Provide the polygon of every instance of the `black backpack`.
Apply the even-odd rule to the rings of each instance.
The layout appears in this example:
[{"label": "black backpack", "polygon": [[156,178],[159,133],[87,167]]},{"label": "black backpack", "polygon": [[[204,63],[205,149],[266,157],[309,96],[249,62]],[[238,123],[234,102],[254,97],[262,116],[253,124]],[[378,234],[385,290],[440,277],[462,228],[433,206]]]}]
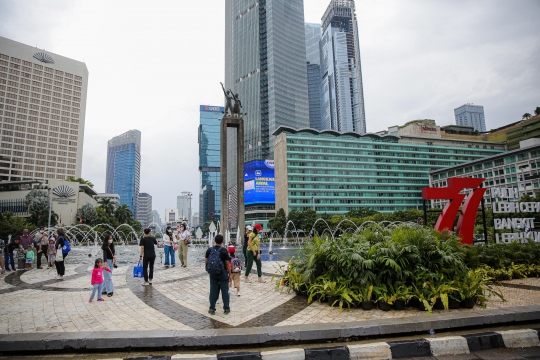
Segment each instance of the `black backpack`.
[{"label": "black backpack", "polygon": [[220,255],[221,251],[221,248],[217,248],[213,247],[210,250],[210,254],[206,264],[206,271],[210,274],[212,274],[217,275],[222,273],[224,269],[224,265],[222,260],[221,259]]}]

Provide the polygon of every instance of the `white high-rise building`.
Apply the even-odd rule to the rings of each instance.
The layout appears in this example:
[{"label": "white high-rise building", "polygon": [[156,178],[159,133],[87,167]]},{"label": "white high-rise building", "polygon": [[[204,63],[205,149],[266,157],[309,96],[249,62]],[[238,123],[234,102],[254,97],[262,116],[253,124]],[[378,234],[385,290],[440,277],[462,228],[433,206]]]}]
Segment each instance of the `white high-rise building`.
[{"label": "white high-rise building", "polygon": [[177,197],[177,202],[178,214],[181,220],[185,220],[188,222],[191,220],[190,207],[191,202],[192,194],[188,192],[182,192],[182,195],[178,196]]},{"label": "white high-rise building", "polygon": [[139,193],[138,197],[137,220],[147,226],[153,222],[152,209],[152,196],[147,193]]},{"label": "white high-rise building", "polygon": [[485,132],[486,128],[484,112],[484,107],[480,105],[476,105],[469,103],[459,107],[454,110],[456,125],[474,127],[474,129],[480,132]]},{"label": "white high-rise building", "polygon": [[85,63],[14,41],[0,36],[0,123],[1,133],[0,156],[0,180],[13,181],[36,179],[52,179],[63,180],[70,176],[81,177],[88,75],[88,71]]},{"label": "white high-rise building", "polygon": [[321,71],[322,77],[321,98],[321,129],[330,129],[342,132],[350,131],[362,134],[366,132],[366,125],[359,41],[357,21],[355,11],[355,0],[331,0],[329,5],[322,19],[322,27],[323,33],[320,44],[321,54]]}]

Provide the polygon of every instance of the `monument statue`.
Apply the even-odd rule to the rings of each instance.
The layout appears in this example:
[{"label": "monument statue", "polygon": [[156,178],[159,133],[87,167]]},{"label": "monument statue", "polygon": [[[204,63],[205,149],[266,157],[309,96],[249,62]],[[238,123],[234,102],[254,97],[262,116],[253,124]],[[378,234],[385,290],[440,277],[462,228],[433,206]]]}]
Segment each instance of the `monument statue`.
[{"label": "monument statue", "polygon": [[[230,89],[225,89],[224,85],[220,81],[226,100],[226,104],[224,113],[226,117],[227,116],[236,117],[236,116],[240,117],[244,114],[241,114],[242,104],[237,93],[236,94]],[[234,100],[234,105],[232,104]]]}]

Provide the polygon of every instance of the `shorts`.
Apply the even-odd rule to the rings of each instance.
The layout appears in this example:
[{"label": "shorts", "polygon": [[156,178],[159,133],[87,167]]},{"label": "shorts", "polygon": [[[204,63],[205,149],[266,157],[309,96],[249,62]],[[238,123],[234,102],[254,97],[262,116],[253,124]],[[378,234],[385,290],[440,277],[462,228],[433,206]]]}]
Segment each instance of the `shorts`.
[{"label": "shorts", "polygon": [[240,287],[240,273],[231,273],[231,278],[233,282],[234,287],[239,289]]},{"label": "shorts", "polygon": [[33,264],[33,259],[29,258],[26,259],[26,264]]}]

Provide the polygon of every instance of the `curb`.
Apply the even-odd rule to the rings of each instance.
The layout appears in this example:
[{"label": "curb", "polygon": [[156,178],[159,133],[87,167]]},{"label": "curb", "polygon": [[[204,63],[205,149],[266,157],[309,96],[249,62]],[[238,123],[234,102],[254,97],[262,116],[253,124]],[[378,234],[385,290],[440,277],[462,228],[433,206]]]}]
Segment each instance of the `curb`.
[{"label": "curb", "polygon": [[495,332],[491,332],[459,336],[454,336],[403,341],[382,342],[362,345],[339,346],[322,348],[288,349],[258,353],[236,353],[232,352],[215,355],[175,355],[170,359],[174,360],[186,359],[229,360],[315,360],[349,360],[372,359],[382,360],[429,357],[436,356],[469,354],[478,351],[502,348],[519,348],[540,346],[539,329],[523,329]]}]

